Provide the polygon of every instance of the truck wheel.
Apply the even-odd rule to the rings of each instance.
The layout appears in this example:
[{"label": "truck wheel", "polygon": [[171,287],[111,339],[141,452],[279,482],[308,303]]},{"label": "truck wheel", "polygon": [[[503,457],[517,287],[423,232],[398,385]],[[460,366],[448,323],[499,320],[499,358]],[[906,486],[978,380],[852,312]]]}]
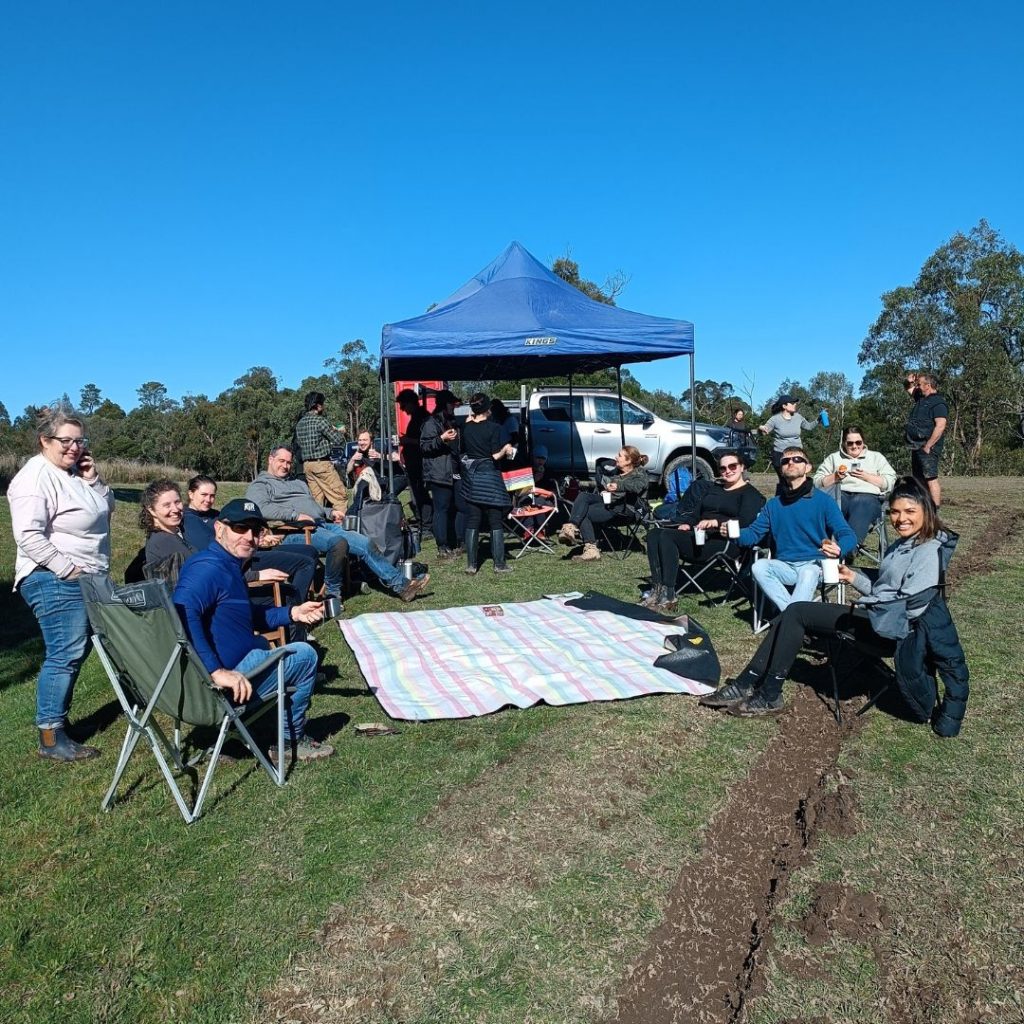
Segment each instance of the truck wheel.
[{"label": "truck wheel", "polygon": [[[691,469],[691,460],[689,454],[675,457],[666,465],[662,481],[663,486],[667,489],[669,480],[676,469],[682,468]],[[696,466],[697,478],[711,480],[715,479],[715,473],[710,463],[701,457],[697,455]]]}]

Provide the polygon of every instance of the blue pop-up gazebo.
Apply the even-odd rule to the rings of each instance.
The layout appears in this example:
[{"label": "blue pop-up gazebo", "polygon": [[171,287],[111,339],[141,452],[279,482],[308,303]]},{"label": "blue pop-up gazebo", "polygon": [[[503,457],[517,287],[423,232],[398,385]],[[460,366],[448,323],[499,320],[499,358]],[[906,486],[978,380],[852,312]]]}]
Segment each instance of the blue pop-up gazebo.
[{"label": "blue pop-up gazebo", "polygon": [[[647,315],[597,302],[553,273],[514,240],[504,252],[454,293],[424,315],[382,327],[381,374],[385,394],[391,395],[391,381],[427,379],[468,380],[516,380],[528,377],[568,376],[571,389],[572,375],[614,367],[619,373],[620,397],[622,365],[688,355],[691,395],[694,382],[694,328],[688,321]],[[390,433],[390,401],[382,402]],[[691,431],[695,431],[691,402]]]}]

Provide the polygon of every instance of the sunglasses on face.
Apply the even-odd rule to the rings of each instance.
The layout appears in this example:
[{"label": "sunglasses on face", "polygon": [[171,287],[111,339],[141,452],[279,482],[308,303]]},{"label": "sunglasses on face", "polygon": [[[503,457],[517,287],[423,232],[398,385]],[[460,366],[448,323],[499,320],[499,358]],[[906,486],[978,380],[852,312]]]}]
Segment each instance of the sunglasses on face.
[{"label": "sunglasses on face", "polygon": [[849,440],[845,443],[847,448],[857,448],[864,447],[865,443],[862,441],[855,441]]},{"label": "sunglasses on face", "polygon": [[725,464],[720,464],[720,470],[723,472],[728,472],[740,469],[740,465],[737,461],[737,463]]},{"label": "sunglasses on face", "polygon": [[234,533],[240,535],[251,532],[254,537],[258,537],[262,532],[262,528],[251,524],[231,523],[228,528]]},{"label": "sunglasses on face", "polygon": [[807,460],[801,456],[794,456],[792,457],[784,457],[780,459],[780,465],[784,466],[790,464],[806,464]]}]

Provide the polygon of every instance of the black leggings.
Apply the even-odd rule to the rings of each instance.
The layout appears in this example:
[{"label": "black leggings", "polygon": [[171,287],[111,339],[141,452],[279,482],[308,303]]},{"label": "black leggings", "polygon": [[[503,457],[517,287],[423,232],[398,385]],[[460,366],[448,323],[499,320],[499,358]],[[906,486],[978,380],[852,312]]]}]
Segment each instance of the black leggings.
[{"label": "black leggings", "polygon": [[466,528],[470,530],[479,530],[485,513],[487,518],[489,531],[503,530],[503,522],[504,510],[493,506],[480,506],[469,501],[466,516]]},{"label": "black leggings", "polygon": [[611,506],[605,504],[600,494],[593,492],[583,492],[576,499],[571,510],[570,521],[579,527],[584,543],[596,543],[596,532],[594,528],[594,523],[601,524],[606,523],[613,519],[616,513]]},{"label": "black leggings", "polygon": [[803,645],[805,633],[821,637],[833,637],[840,631],[852,633],[857,640],[865,642],[878,641],[868,619],[860,615],[854,615],[849,605],[831,604],[815,602],[797,602],[790,605],[776,618],[745,671],[764,679],[763,689],[766,697],[775,698],[781,690],[781,681],[788,676],[793,664]]},{"label": "black leggings", "polygon": [[708,536],[704,544],[699,547],[695,544],[693,530],[680,530],[673,527],[650,529],[647,539],[647,552],[653,582],[674,590],[677,581],[680,562],[702,562],[728,547],[729,541],[719,536]]}]

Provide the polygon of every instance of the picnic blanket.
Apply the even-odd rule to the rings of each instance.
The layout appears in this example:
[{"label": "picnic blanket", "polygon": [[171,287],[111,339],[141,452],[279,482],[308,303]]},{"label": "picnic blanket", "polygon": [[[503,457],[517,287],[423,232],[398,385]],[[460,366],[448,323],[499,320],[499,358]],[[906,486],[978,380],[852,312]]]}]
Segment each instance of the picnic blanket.
[{"label": "picnic blanket", "polygon": [[629,698],[652,693],[705,694],[714,687],[653,665],[665,651],[665,637],[682,633],[683,626],[672,622],[636,620],[602,610],[585,610],[568,606],[562,598],[526,602],[407,612],[370,613],[339,622],[341,632],[352,649],[370,689],[390,717],[407,721],[482,716],[509,705],[525,708],[542,701],[554,705]]}]

